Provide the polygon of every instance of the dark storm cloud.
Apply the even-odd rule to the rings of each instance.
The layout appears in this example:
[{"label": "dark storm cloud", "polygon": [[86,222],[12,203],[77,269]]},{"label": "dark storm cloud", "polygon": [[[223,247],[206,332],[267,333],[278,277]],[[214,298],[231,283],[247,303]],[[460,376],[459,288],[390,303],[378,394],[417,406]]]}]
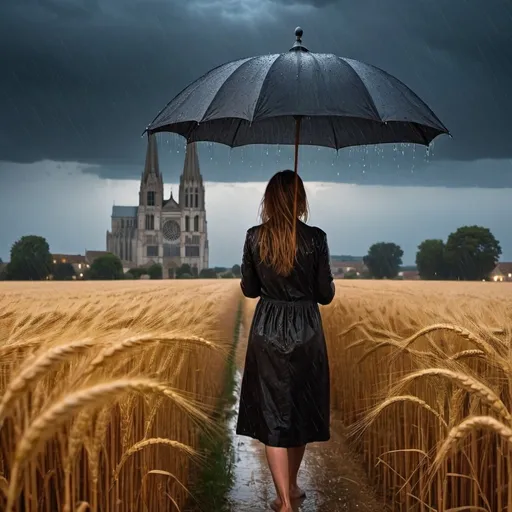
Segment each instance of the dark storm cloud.
[{"label": "dark storm cloud", "polygon": [[[188,83],[218,64],[244,56],[286,51],[293,40],[293,29],[300,24],[305,29],[304,42],[312,51],[329,52],[366,61],[383,68],[409,85],[429,104],[451,131],[455,138],[437,141],[436,160],[511,159],[510,122],[512,115],[512,10],[509,0],[493,0],[484,6],[477,0],[428,1],[370,0],[363,2],[314,0],[177,0],[2,0],[0,7],[0,70],[0,160],[26,162],[48,159],[99,163],[98,173],[111,177],[126,177],[139,172],[144,155],[144,141],[138,135],[166,103]],[[496,167],[493,176],[449,173],[440,177],[445,185],[504,183],[510,174],[509,166]],[[243,176],[230,175],[227,152],[216,152],[217,165],[228,179],[254,179],[261,163],[256,159],[252,170],[245,159]],[[383,183],[404,182],[390,160],[375,179]],[[324,172],[317,179],[329,179],[331,152],[321,152],[319,167]],[[169,161],[178,165],[182,155],[172,154]],[[369,178],[355,175],[352,180],[364,182]]]},{"label": "dark storm cloud", "polygon": [[314,7],[318,7],[318,8],[327,6],[327,5],[339,3],[339,0],[271,0],[273,3],[287,5],[310,5]]}]

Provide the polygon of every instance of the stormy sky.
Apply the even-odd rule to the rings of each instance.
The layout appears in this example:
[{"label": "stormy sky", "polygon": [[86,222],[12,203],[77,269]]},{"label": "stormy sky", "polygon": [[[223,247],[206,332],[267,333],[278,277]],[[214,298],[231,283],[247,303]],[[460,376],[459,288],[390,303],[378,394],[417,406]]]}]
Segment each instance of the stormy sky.
[{"label": "stormy sky", "polygon": [[[10,246],[22,234],[45,232],[54,251],[81,252],[86,249],[104,249],[111,204],[133,204],[137,199],[137,180],[142,169],[146,142],[140,133],[168,101],[192,81],[219,64],[247,56],[288,51],[293,42],[295,25],[304,27],[304,44],[312,51],[330,53],[361,60],[385,69],[409,86],[432,108],[454,137],[438,137],[429,153],[419,146],[385,146],[348,149],[338,152],[320,148],[301,149],[301,173],[311,184],[313,219],[327,231],[333,252],[362,254],[373,241],[386,240],[402,243],[406,262],[413,262],[416,245],[426,237],[444,238],[457,225],[475,223],[491,227],[501,242],[505,259],[512,259],[512,200],[512,126],[512,5],[510,0],[414,0],[359,0],[113,0],[1,0],[0,13],[0,257],[7,260]],[[290,147],[256,146],[234,149],[203,143],[199,149],[202,173],[208,183],[207,198],[212,264],[237,262],[246,225],[254,224],[262,183],[276,170],[293,165]],[[159,135],[160,159],[166,183],[176,183],[183,163],[184,141],[173,135]]]}]

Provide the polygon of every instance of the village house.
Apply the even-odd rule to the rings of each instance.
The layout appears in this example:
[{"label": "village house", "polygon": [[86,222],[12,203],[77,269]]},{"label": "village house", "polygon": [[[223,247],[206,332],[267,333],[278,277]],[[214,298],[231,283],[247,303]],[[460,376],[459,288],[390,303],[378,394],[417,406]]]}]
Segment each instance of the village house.
[{"label": "village house", "polygon": [[405,280],[420,280],[420,275],[418,271],[416,270],[407,270],[399,272],[398,276]]},{"label": "village house", "polygon": [[[71,263],[76,274],[76,279],[83,279],[86,271],[98,257],[109,254],[109,251],[85,251],[85,255],[73,254],[52,254],[52,260],[53,264],[64,263]],[[124,274],[133,268],[133,263],[121,260]]]},{"label": "village house", "polygon": [[354,275],[358,277],[362,275],[367,272],[367,268],[363,262],[364,261],[353,260],[355,261],[346,261],[333,259],[330,263],[332,273],[334,278],[343,278],[347,275]]},{"label": "village house", "polygon": [[52,254],[52,261],[54,265],[61,263],[67,263],[71,264],[74,270],[77,277],[82,279],[84,273],[90,266],[85,256],[81,255],[73,254]]},{"label": "village house", "polygon": [[491,280],[495,282],[512,282],[512,262],[499,262],[491,273],[490,276]]}]

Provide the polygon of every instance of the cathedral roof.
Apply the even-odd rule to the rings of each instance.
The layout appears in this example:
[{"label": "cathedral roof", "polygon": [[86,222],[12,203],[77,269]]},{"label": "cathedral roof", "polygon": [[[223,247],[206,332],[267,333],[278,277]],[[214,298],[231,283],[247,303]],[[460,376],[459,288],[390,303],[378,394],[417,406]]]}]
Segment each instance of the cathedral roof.
[{"label": "cathedral roof", "polygon": [[116,218],[137,217],[138,211],[138,207],[136,206],[113,206],[112,211],[112,218]]},{"label": "cathedral roof", "polygon": [[182,179],[187,181],[198,180],[202,179],[200,171],[199,162],[196,145],[196,143],[189,143],[187,145],[182,178]]},{"label": "cathedral roof", "polygon": [[180,209],[180,207],[179,205],[173,197],[172,192],[169,200],[163,202],[163,209],[166,210],[173,210]]}]

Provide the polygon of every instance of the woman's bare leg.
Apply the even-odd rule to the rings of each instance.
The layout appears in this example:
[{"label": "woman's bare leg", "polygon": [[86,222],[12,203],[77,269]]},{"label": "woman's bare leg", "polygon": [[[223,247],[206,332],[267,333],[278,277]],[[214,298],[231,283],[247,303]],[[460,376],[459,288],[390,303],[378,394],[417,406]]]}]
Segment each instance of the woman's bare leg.
[{"label": "woman's bare leg", "polygon": [[288,459],[289,475],[290,491],[290,495],[292,499],[297,499],[305,496],[304,491],[298,486],[297,481],[297,477],[304,454],[305,453],[306,445],[298,447],[288,448]]},{"label": "woman's bare leg", "polygon": [[273,503],[273,507],[276,506],[275,510],[282,512],[292,511],[291,505],[288,454],[287,448],[265,446],[265,450],[267,459],[272,476],[278,495],[279,500]]},{"label": "woman's bare leg", "polygon": [[[297,485],[297,477],[306,447],[304,444],[303,446],[291,448],[287,448],[288,458],[288,466],[289,482],[290,498],[293,500],[302,498],[305,496],[305,492]],[[278,510],[282,503],[282,502],[279,496],[279,491],[278,491],[278,496],[273,503],[273,508]]]}]

